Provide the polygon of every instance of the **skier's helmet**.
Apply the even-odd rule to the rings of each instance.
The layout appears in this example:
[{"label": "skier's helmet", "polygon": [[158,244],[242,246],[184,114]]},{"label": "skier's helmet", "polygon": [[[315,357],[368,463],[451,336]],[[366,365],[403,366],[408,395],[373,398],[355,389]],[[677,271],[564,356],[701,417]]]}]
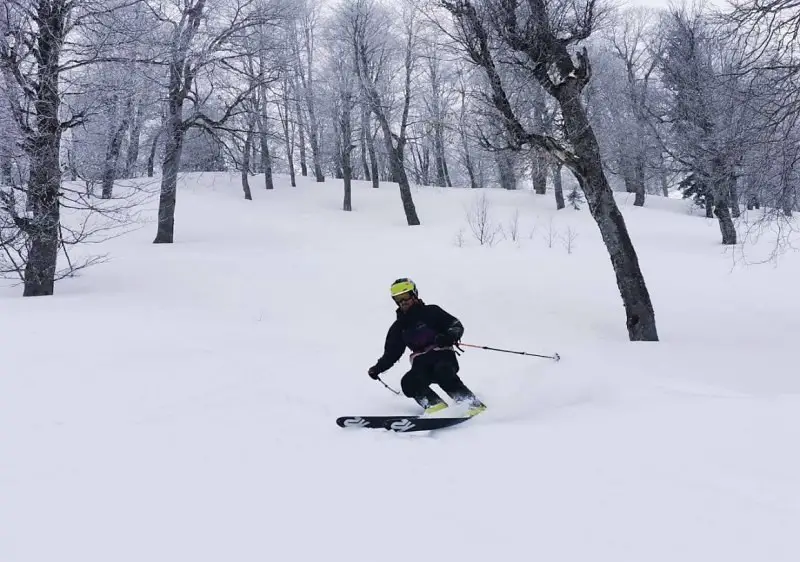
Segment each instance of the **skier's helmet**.
[{"label": "skier's helmet", "polygon": [[393,282],[390,290],[392,299],[395,299],[399,296],[410,292],[416,299],[418,296],[418,292],[416,284],[411,279],[405,278],[400,278]]}]

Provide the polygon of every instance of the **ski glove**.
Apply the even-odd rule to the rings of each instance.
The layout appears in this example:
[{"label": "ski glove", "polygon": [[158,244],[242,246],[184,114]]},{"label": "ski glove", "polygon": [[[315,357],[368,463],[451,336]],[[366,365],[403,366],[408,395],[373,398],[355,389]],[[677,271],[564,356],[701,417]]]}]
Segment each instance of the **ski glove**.
[{"label": "ski glove", "polygon": [[454,345],[456,342],[454,338],[450,334],[446,334],[442,333],[443,334],[436,334],[434,342],[437,347],[448,347]]},{"label": "ski glove", "polygon": [[374,380],[377,380],[380,374],[380,372],[377,367],[378,366],[373,366],[368,369],[368,373],[370,377]]}]

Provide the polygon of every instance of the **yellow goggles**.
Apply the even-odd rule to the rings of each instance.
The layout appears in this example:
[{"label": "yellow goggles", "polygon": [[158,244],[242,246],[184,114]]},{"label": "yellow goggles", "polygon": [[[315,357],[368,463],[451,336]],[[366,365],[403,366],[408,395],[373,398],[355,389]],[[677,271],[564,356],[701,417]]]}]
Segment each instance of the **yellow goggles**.
[{"label": "yellow goggles", "polygon": [[394,298],[401,294],[413,292],[415,287],[412,282],[404,281],[391,285],[391,294],[392,298]]}]

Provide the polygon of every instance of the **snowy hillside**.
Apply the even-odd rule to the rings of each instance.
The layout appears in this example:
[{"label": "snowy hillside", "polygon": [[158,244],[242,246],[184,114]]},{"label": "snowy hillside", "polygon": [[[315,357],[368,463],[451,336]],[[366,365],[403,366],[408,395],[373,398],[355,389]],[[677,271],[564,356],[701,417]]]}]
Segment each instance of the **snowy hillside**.
[{"label": "snowy hillside", "polygon": [[[674,562],[795,562],[800,559],[800,377],[796,348],[800,334],[799,255],[789,254],[773,265],[743,267],[720,245],[717,223],[687,213],[685,201],[651,199],[643,210],[618,195],[653,300],[661,342],[629,343],[624,313],[607,254],[587,209],[555,212],[551,198],[524,192],[416,189],[414,195],[422,227],[407,228],[396,188],[354,182],[353,213],[341,212],[341,183],[315,184],[306,178],[294,189],[281,177],[271,193],[254,177],[254,201],[244,201],[236,175],[208,174],[183,176],[176,214],[176,244],[153,245],[156,200],[142,229],[81,252],[110,252],[112,260],[57,285],[54,297],[22,299],[20,287],[0,288],[0,332],[3,336],[0,382],[0,562],[232,562],[297,561],[356,562],[465,561]],[[438,432],[403,435],[374,430],[343,430],[333,423],[339,415],[417,413],[417,405],[369,379],[366,372],[380,354],[395,310],[387,289],[394,278],[414,278],[425,302],[438,304],[463,320],[464,342],[562,356],[559,362],[469,348],[460,358],[462,377],[490,408],[463,426]],[[467,223],[468,211],[485,193],[491,219],[507,232],[491,246],[479,246]],[[408,367],[407,355],[382,378],[394,388]],[[507,234],[517,212],[517,241]],[[769,239],[749,252],[768,254]]]}]

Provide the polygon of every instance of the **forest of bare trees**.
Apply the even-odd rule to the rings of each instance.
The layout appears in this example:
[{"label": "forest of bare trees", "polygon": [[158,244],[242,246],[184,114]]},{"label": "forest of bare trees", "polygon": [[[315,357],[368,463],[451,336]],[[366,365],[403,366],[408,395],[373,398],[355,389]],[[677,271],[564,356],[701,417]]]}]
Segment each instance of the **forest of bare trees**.
[{"label": "forest of bare trees", "polygon": [[19,277],[26,296],[53,295],[55,281],[92,262],[70,260],[69,246],[108,235],[96,220],[64,221],[64,212],[83,217],[95,214],[120,222],[135,205],[136,179],[151,177],[160,201],[154,243],[171,243],[181,232],[175,221],[181,171],[234,171],[241,174],[244,198],[256,198],[249,179],[263,174],[265,189],[274,189],[273,174],[287,174],[293,187],[299,175],[342,186],[342,210],[353,209],[352,180],[395,185],[408,225],[422,224],[425,212],[414,203],[411,185],[470,188],[530,189],[533,197],[552,198],[553,208],[565,208],[564,186],[582,194],[606,244],[621,295],[631,340],[657,340],[655,317],[635,249],[612,192],[630,192],[639,207],[652,197],[683,196],[718,225],[722,245],[742,243],[736,224],[748,210],[759,210],[757,222],[790,221],[798,208],[800,145],[797,33],[800,26],[800,7],[786,0],[765,3],[743,2],[719,12],[698,4],[659,10],[577,0],[4,0],[0,22],[0,274]]}]

